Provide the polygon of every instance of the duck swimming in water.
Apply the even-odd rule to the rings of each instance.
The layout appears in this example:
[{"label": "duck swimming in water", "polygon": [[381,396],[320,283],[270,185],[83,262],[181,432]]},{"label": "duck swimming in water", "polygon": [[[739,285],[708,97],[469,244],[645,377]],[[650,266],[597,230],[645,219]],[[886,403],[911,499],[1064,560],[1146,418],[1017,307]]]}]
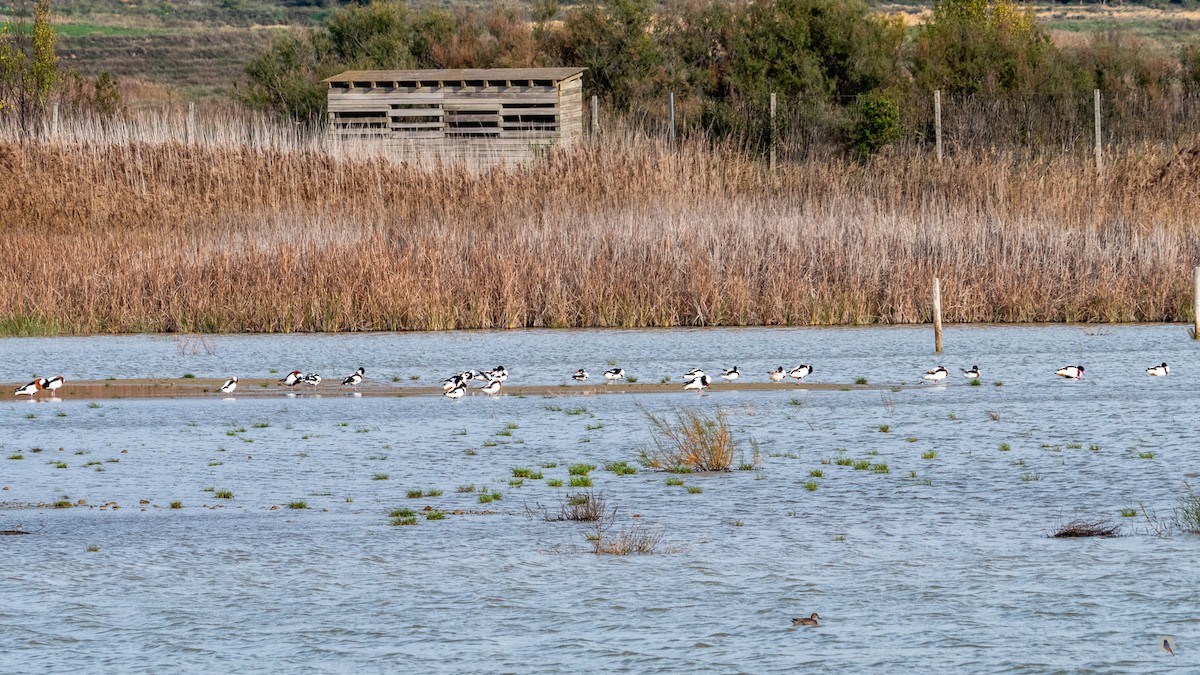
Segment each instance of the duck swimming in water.
[{"label": "duck swimming in water", "polygon": [[1170,371],[1168,363],[1164,362],[1159,365],[1148,368],[1146,370],[1147,375],[1152,376],[1168,376]]},{"label": "duck swimming in water", "polygon": [[1077,380],[1082,378],[1084,373],[1084,366],[1068,366],[1061,368],[1056,371],[1056,375],[1064,378]]},{"label": "duck swimming in water", "polygon": [[936,382],[943,380],[948,376],[948,370],[942,366],[937,367],[929,370],[923,375],[923,379]]},{"label": "duck swimming in water", "polygon": [[961,369],[964,377],[968,379],[980,379],[980,370],[977,365],[973,365],[970,369]]},{"label": "duck swimming in water", "polygon": [[814,612],[808,617],[799,617],[791,619],[793,626],[818,626],[819,624],[818,620],[820,619],[818,613]]}]

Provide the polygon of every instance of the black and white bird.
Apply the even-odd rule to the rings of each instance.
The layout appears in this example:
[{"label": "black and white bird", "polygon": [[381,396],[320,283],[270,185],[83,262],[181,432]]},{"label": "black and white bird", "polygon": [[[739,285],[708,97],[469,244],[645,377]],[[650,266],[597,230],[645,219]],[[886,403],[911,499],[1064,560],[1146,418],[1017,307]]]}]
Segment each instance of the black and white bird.
[{"label": "black and white bird", "polygon": [[684,390],[697,390],[698,394],[702,394],[704,388],[710,386],[710,378],[701,371],[695,378],[685,383]]},{"label": "black and white bird", "polygon": [[980,370],[977,365],[973,365],[970,369],[961,369],[964,377],[968,379],[980,379]]},{"label": "black and white bird", "polygon": [[314,373],[309,373],[304,376],[302,381],[306,384],[310,385],[315,386],[319,385],[322,380],[321,375]]},{"label": "black and white bird", "polygon": [[1084,367],[1079,365],[1068,366],[1058,369],[1055,374],[1058,376],[1069,379],[1081,379],[1084,374]]},{"label": "black and white bird", "polygon": [[729,369],[724,369],[721,378],[730,381],[737,380],[740,376],[739,367],[735,366]]},{"label": "black and white bird", "polygon": [[363,367],[359,367],[355,372],[343,380],[342,385],[345,386],[349,385],[356,389],[357,385],[362,382],[365,374],[365,370]]},{"label": "black and white bird", "polygon": [[1168,363],[1164,362],[1159,365],[1148,368],[1146,370],[1147,375],[1152,376],[1168,376],[1170,371]]},{"label": "black and white bird", "polygon": [[219,391],[224,394],[232,394],[236,388],[238,383],[238,379],[236,376],[232,376],[221,386]]},{"label": "black and white bird", "polygon": [[480,389],[486,394],[493,395],[500,391],[502,383],[500,379],[492,379]]},{"label": "black and white bird", "polygon": [[472,379],[467,373],[460,373],[451,376],[442,382],[443,391],[449,391],[461,385],[465,387],[465,384]]},{"label": "black and white bird", "polygon": [[621,368],[612,368],[604,372],[604,377],[610,382],[618,380],[625,376],[625,371]]},{"label": "black and white bird", "polygon": [[291,372],[279,381],[286,386],[293,387],[304,379],[304,374],[300,371],[296,370]]},{"label": "black and white bird", "polygon": [[694,381],[700,377],[705,375],[704,370],[697,368],[693,368],[683,375],[683,380],[685,384],[690,383]]},{"label": "black and white bird", "polygon": [[37,392],[45,388],[44,383],[47,381],[43,378],[39,378],[23,386],[19,387],[15,390],[14,395],[27,395],[32,399]]},{"label": "black and white bird", "polygon": [[450,389],[444,392],[444,396],[451,399],[460,399],[465,395],[466,389],[465,383],[460,382]]},{"label": "black and white bird", "polygon": [[783,381],[786,376],[786,370],[780,365],[775,371],[771,371],[767,373],[769,377],[772,382],[778,382]]},{"label": "black and white bird", "polygon": [[590,374],[584,369],[577,369],[572,376],[573,380],[582,382],[587,380]]},{"label": "black and white bird", "polygon": [[51,397],[53,397],[55,391],[62,387],[65,383],[65,379],[60,375],[44,380],[43,383],[43,387],[51,392]]},{"label": "black and white bird", "polygon": [[509,376],[508,372],[504,366],[502,365],[496,367],[487,373],[486,374],[490,380],[495,380],[503,383],[507,381]]},{"label": "black and white bird", "polygon": [[479,381],[485,381],[490,378],[483,371],[476,370],[463,371],[462,376],[468,381],[474,380]]},{"label": "black and white bird", "polygon": [[923,379],[928,381],[939,382],[945,379],[949,374],[947,369],[943,366],[939,366],[929,370],[923,375]]},{"label": "black and white bird", "polygon": [[803,380],[805,377],[813,372],[813,367],[809,364],[803,364],[790,371],[789,376],[794,379]]}]

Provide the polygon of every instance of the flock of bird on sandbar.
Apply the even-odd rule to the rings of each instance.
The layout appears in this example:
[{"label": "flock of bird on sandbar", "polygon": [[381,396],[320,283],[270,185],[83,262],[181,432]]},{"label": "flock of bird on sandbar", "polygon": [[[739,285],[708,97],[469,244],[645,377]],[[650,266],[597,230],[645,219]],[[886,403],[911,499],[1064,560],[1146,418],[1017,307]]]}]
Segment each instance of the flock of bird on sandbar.
[{"label": "flock of bird on sandbar", "polygon": [[[442,383],[443,395],[450,399],[458,399],[464,396],[471,382],[485,382],[478,389],[488,395],[498,394],[509,377],[507,369],[501,365],[489,370],[466,370],[446,378]],[[38,378],[16,389],[14,393],[18,396],[26,395],[32,399],[39,391],[49,391],[51,398],[65,383],[64,378],[60,375],[49,378]],[[800,383],[814,371],[812,364],[802,364],[790,370],[780,366],[775,370],[765,373],[771,382],[781,382],[790,377]],[[699,395],[714,382],[702,369],[694,368],[683,375],[684,390],[695,390]],[[322,382],[321,375],[294,370],[281,379],[279,383],[292,389],[301,384],[316,386]],[[1062,378],[1078,380],[1083,378],[1085,369],[1081,364],[1059,368],[1055,374]],[[937,366],[923,374],[924,381],[939,382],[949,377],[949,370],[943,366]],[[342,380],[342,386],[349,386],[357,392],[357,386],[365,379],[365,369],[361,367]],[[614,367],[602,372],[607,384],[627,378],[624,368]],[[1167,362],[1145,369],[1147,376],[1161,377],[1169,375],[1170,369]],[[737,366],[721,370],[721,379],[731,382],[739,379],[741,374]],[[221,394],[232,395],[238,386],[238,377],[232,376],[219,389]],[[981,370],[976,364],[967,369],[960,369],[963,376],[969,380],[981,379]],[[590,378],[588,370],[580,368],[570,376],[574,381],[583,382]]]}]

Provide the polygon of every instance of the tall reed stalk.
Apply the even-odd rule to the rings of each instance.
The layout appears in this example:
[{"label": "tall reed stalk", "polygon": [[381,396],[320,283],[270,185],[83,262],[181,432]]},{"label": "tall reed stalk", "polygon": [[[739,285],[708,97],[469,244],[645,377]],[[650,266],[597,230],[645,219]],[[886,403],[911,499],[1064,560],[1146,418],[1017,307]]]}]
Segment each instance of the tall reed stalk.
[{"label": "tall reed stalk", "polygon": [[1047,156],[996,151],[959,154],[940,165],[925,153],[883,155],[866,164],[829,157],[767,173],[760,161],[736,149],[693,140],[675,147],[638,133],[614,133],[535,163],[478,170],[436,159],[420,165],[396,161],[374,146],[339,144],[317,133],[237,114],[203,121],[192,145],[186,144],[182,113],[145,116],[117,123],[67,119],[55,139],[18,137],[12,129],[0,130],[0,333],[328,331],[590,326],[809,325],[928,322],[928,286],[933,275],[942,278],[944,320],[949,322],[1180,321],[1190,316],[1190,268],[1200,262],[1199,154],[1143,147],[1110,151],[1104,181],[1096,178],[1086,154]]}]

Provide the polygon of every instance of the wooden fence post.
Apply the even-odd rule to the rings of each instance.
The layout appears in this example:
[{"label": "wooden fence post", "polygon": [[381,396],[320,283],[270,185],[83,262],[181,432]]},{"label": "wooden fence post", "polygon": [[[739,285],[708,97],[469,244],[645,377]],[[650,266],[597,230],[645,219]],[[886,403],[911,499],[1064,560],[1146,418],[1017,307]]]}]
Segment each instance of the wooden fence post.
[{"label": "wooden fence post", "polygon": [[1200,339],[1200,266],[1193,267],[1193,324],[1192,335],[1193,339]]},{"label": "wooden fence post", "polygon": [[59,132],[59,103],[55,101],[52,105],[51,133],[52,137],[57,137]]},{"label": "wooden fence post", "polygon": [[933,315],[935,335],[935,351],[941,354],[943,350],[942,329],[941,295],[940,290],[940,279],[934,276],[932,287],[932,295]]},{"label": "wooden fence post", "polygon": [[776,125],[776,120],[777,98],[775,92],[771,92],[769,102],[770,134],[769,167],[772,174],[776,169],[776,162],[777,158],[776,149],[777,136]]},{"label": "wooden fence post", "polygon": [[190,145],[194,143],[195,139],[195,106],[194,102],[189,102],[186,126],[186,144]]},{"label": "wooden fence post", "polygon": [[1098,176],[1103,176],[1102,147],[1101,122],[1101,97],[1099,89],[1094,89],[1094,116],[1095,150],[1096,171]]},{"label": "wooden fence post", "polygon": [[676,137],[675,128],[675,97],[673,91],[669,95],[669,142],[674,143]]},{"label": "wooden fence post", "polygon": [[592,95],[591,100],[591,131],[593,136],[598,136],[600,132],[598,97],[597,95]]},{"label": "wooden fence post", "polygon": [[941,90],[935,90],[934,101],[935,131],[936,154],[939,165],[942,161],[943,157],[942,127],[941,112]]}]

